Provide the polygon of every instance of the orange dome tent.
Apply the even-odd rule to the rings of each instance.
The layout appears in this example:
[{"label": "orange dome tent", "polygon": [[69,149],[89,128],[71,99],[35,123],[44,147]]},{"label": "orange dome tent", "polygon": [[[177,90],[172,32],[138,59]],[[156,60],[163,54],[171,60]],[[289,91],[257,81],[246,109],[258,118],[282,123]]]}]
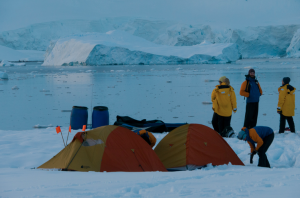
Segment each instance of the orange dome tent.
[{"label": "orange dome tent", "polygon": [[75,135],[71,143],[50,160],[37,168],[48,169],[60,169],[65,170],[88,171],[94,171],[101,172],[105,171],[109,172],[120,171],[129,172],[152,171],[167,171],[155,153],[147,142],[146,142],[138,135],[128,129],[119,126],[115,126],[107,125],[109,126],[104,126],[85,132],[80,132]]},{"label": "orange dome tent", "polygon": [[202,167],[210,163],[213,165],[221,165],[230,163],[234,165],[244,165],[243,163],[236,154],[227,143],[217,132],[210,128],[206,126],[199,124],[188,124],[177,128],[172,131],[161,140],[154,150],[164,165],[168,170],[182,170],[193,169],[197,168]]}]

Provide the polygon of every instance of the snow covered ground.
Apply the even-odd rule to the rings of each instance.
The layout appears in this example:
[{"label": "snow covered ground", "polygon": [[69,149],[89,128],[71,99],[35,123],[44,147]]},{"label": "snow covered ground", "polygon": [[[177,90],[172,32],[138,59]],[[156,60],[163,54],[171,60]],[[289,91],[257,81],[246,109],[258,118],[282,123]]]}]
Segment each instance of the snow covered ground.
[{"label": "snow covered ground", "polygon": [[[78,172],[71,172],[49,171],[34,169],[30,169],[40,165],[51,158],[63,148],[63,145],[60,134],[56,134],[54,127],[46,129],[42,129],[19,131],[14,131],[0,130],[1,139],[0,144],[1,153],[0,172],[1,177],[0,184],[0,193],[1,197],[226,197],[230,198],[235,197],[298,197],[300,191],[298,187],[300,182],[300,151],[299,146],[300,138],[299,134],[276,134],[274,141],[267,153],[272,169],[262,168],[257,167],[257,156],[255,156],[253,166],[249,162],[249,145],[243,141],[236,139],[226,139],[226,140],[244,163],[245,167],[240,166],[226,165],[215,167],[210,166],[200,170],[176,172],[155,172],[133,173],[116,172],[112,173]],[[155,134],[158,143],[167,133],[162,134]],[[66,139],[68,127],[61,128]],[[76,133],[74,130],[70,135],[69,142]]]},{"label": "snow covered ground", "polygon": [[236,44],[227,43],[221,44],[212,44],[208,42],[204,42],[200,44],[191,46],[174,46],[158,45],[141,38],[122,31],[115,30],[104,33],[97,33],[74,35],[59,39],[53,48],[48,54],[43,64],[44,66],[79,65],[88,65],[92,66],[99,65],[146,65],[181,64],[222,63],[234,62],[240,58],[240,55]]}]

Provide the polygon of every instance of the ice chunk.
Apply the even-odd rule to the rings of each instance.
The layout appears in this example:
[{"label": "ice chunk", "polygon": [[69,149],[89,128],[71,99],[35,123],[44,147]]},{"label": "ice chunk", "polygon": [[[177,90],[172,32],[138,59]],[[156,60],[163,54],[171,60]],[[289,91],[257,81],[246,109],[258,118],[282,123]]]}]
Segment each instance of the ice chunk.
[{"label": "ice chunk", "polygon": [[4,60],[3,59],[0,63],[0,66],[4,67],[7,66],[5,67],[14,66],[14,64],[8,61]]},{"label": "ice chunk", "polygon": [[8,78],[8,77],[7,73],[3,72],[0,72],[0,79],[7,80]]},{"label": "ice chunk", "polygon": [[12,86],[12,90],[18,90],[20,88],[18,86],[14,86],[13,88]]}]

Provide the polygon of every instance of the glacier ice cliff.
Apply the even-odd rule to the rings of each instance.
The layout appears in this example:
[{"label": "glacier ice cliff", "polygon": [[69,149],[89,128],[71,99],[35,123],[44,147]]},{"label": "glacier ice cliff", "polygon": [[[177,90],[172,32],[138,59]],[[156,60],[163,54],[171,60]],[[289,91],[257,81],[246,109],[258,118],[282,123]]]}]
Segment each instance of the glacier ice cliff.
[{"label": "glacier ice cliff", "polygon": [[14,30],[0,32],[0,45],[12,48],[18,50],[36,50],[45,51],[50,46],[49,52],[58,39],[75,34],[98,33],[104,33],[108,31],[115,30],[125,31],[130,34],[160,45],[177,46],[190,46],[197,45],[205,41],[213,43],[235,43],[237,46],[243,58],[257,58],[294,56],[291,51],[291,46],[297,45],[292,40],[300,26],[299,24],[291,25],[262,26],[242,28],[225,28],[219,29],[213,28],[209,25],[197,24],[187,24],[175,21],[159,20],[155,21],[138,18],[122,17],[104,18],[97,20],[67,20],[48,22],[32,25]]},{"label": "glacier ice cliff", "polygon": [[213,44],[209,42],[204,42],[200,44],[191,46],[175,46],[159,45],[141,38],[122,31],[115,30],[104,33],[91,33],[68,36],[60,39],[53,45],[49,48],[43,65],[121,65],[125,64],[128,65],[171,64],[183,64],[216,63],[226,63],[238,60],[240,55],[236,44],[226,43]]}]

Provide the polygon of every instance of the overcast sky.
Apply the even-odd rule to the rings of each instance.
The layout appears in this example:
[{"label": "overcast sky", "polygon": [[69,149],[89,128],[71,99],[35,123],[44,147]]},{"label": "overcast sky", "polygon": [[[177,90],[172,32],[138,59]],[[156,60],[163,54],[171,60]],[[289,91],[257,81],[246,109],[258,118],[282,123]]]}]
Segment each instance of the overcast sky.
[{"label": "overcast sky", "polygon": [[0,0],[0,31],[2,31],[24,27],[31,24],[57,20],[72,19],[97,19],[105,17],[113,17],[128,16],[152,19],[163,19],[179,21],[190,23],[197,23],[219,25],[223,25],[232,27],[237,26],[253,26],[269,24],[287,24],[296,23],[300,24],[300,0],[207,0]]}]

